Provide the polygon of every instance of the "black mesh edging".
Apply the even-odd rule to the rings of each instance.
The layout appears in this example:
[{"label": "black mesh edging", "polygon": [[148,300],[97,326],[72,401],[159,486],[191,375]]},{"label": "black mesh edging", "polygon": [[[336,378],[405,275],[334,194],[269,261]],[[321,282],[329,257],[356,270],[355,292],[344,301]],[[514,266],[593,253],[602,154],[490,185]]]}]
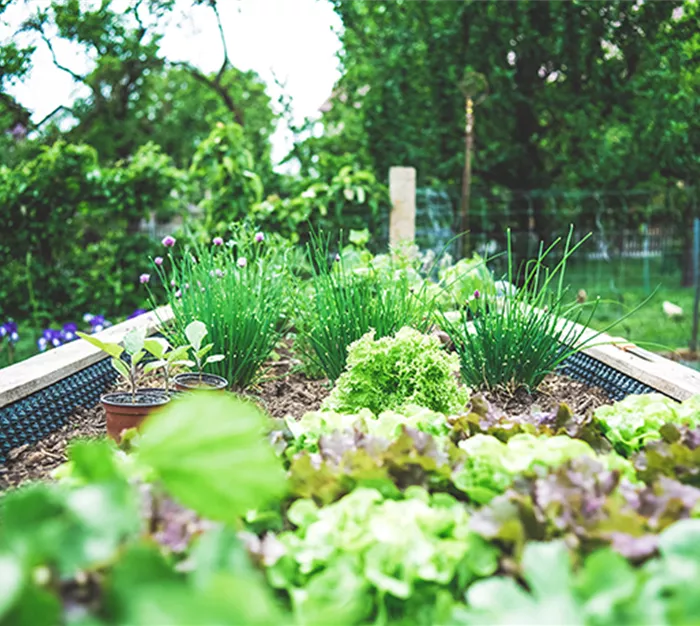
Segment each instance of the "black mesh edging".
[{"label": "black mesh edging", "polygon": [[0,409],[0,464],[4,463],[10,450],[25,444],[32,444],[60,428],[74,413],[77,407],[93,408],[97,403],[101,395],[116,379],[117,373],[112,366],[109,359],[105,359],[49,386]]},{"label": "black mesh edging", "polygon": [[614,400],[621,400],[629,395],[658,392],[645,384],[583,353],[579,352],[567,358],[558,369],[559,372],[579,381],[602,388]]}]

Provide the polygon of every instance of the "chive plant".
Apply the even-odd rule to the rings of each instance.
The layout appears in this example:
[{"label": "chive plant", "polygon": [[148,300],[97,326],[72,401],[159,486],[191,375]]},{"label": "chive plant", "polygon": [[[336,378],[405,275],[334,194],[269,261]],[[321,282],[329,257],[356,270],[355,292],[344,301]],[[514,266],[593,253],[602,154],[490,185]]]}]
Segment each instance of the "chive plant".
[{"label": "chive plant", "polygon": [[315,234],[307,247],[312,275],[307,291],[301,291],[302,298],[298,310],[300,320],[296,329],[302,337],[300,344],[306,347],[306,358],[323,371],[330,381],[335,381],[345,369],[348,346],[373,328],[377,339],[391,335],[406,325],[425,332],[431,324],[434,298],[427,294],[425,284],[415,289],[406,271],[386,269],[379,271],[371,266],[360,271],[354,271],[346,266],[341,255],[329,255],[328,239]]},{"label": "chive plant", "polygon": [[270,245],[264,239],[240,229],[235,232],[233,239],[225,243],[217,236],[209,246],[195,245],[186,248],[179,254],[169,254],[170,263],[156,266],[174,315],[174,324],[170,333],[173,345],[186,343],[185,330],[192,321],[198,320],[207,325],[209,341],[214,344],[213,351],[226,356],[221,361],[209,364],[210,371],[227,379],[234,388],[242,389],[253,383],[263,364],[267,360],[285,329],[285,312],[289,303],[288,282],[284,250]]},{"label": "chive plant", "polygon": [[460,357],[461,373],[465,382],[473,387],[492,388],[496,387],[536,389],[547,375],[552,372],[567,358],[591,345],[594,340],[622,319],[596,333],[589,333],[588,329],[598,304],[586,305],[573,301],[564,282],[567,264],[571,257],[589,236],[574,243],[573,229],[569,229],[560,260],[548,266],[553,251],[562,242],[561,237],[547,248],[540,244],[537,257],[525,263],[516,274],[514,266],[510,230],[507,237],[507,281],[520,287],[501,296],[491,292],[485,292],[470,300],[456,321],[449,321],[443,313],[442,322]]}]

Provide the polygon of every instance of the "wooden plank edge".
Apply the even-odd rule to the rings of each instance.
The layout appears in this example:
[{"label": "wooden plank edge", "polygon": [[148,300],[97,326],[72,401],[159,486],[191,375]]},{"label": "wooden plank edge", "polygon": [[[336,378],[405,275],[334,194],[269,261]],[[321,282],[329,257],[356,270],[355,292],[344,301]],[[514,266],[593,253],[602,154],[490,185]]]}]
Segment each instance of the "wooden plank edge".
[{"label": "wooden plank edge", "polygon": [[682,401],[700,393],[700,372],[641,348],[621,338],[591,330],[567,320],[562,320],[561,329],[568,325],[567,332],[571,331],[572,335],[580,337],[578,344],[584,346],[581,352],[675,400]]},{"label": "wooden plank edge", "polygon": [[[83,340],[79,339],[67,344],[40,354],[0,370],[0,408],[18,401],[98,362],[106,357],[102,351]],[[128,332],[135,328],[145,328],[147,335],[155,333],[160,327],[173,319],[171,308],[167,305],[112,326],[94,335],[103,341],[120,342]]]}]

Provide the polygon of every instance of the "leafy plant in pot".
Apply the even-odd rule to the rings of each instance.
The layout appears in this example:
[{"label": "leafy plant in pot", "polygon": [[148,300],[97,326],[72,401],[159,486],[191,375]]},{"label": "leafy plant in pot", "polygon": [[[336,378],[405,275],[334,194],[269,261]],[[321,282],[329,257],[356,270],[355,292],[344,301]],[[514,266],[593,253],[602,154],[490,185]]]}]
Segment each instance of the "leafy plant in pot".
[{"label": "leafy plant in pot", "polygon": [[195,367],[195,362],[187,358],[190,349],[190,345],[186,345],[171,349],[169,342],[164,338],[157,337],[146,339],[144,343],[145,350],[157,359],[146,363],[144,367],[144,372],[148,372],[161,369],[163,373],[165,392],[171,396],[174,392],[170,389],[171,373],[173,367],[180,366]]},{"label": "leafy plant in pot", "polygon": [[[123,431],[139,426],[151,412],[169,402],[171,396],[163,389],[137,388],[137,378],[141,368],[139,366],[147,354],[144,348],[145,338],[145,329],[132,329],[124,338],[123,346],[117,343],[105,342],[93,336],[81,332],[76,334],[112,357],[111,363],[114,368],[130,385],[130,392],[113,392],[102,395],[101,401],[105,409],[107,434],[119,443]],[[130,357],[128,361],[123,358],[125,353]]]},{"label": "leafy plant in pot", "polygon": [[226,379],[220,376],[203,372],[203,368],[208,364],[218,362],[224,359],[224,355],[219,354],[207,356],[215,344],[211,343],[203,346],[203,341],[208,333],[205,323],[198,321],[192,321],[185,329],[185,336],[189,344],[187,348],[192,350],[192,359],[191,366],[195,366],[198,372],[179,373],[174,378],[175,388],[179,391],[187,391],[196,389],[215,390],[224,390],[228,387],[229,383]]}]

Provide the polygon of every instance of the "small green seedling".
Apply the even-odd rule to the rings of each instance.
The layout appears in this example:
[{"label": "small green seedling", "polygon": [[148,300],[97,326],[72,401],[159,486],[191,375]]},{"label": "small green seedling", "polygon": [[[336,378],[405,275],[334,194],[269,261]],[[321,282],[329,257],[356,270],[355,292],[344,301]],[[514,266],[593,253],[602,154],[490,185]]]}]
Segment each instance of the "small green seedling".
[{"label": "small green seedling", "polygon": [[[93,336],[77,331],[78,336],[87,341],[112,357],[111,363],[114,368],[131,386],[132,403],[136,403],[137,377],[139,370],[138,366],[146,353],[144,349],[145,335],[145,329],[134,328],[124,337],[123,346],[117,343],[103,341]],[[130,363],[126,362],[121,356],[125,353],[130,356]]]},{"label": "small green seedling", "polygon": [[163,338],[150,338],[145,340],[144,345],[145,349],[158,360],[147,363],[144,367],[144,372],[148,372],[159,369],[163,369],[165,388],[165,392],[169,391],[170,374],[172,366],[178,366],[183,365],[189,367],[195,367],[195,362],[187,358],[190,347],[187,345],[172,349],[167,340]]},{"label": "small green seedling", "polygon": [[211,355],[204,359],[204,358],[211,350],[214,344],[212,343],[202,346],[203,341],[208,332],[205,324],[200,321],[193,321],[185,328],[185,335],[190,344],[187,348],[191,347],[194,360],[194,364],[198,370],[200,382],[201,382],[203,373],[203,367],[208,364],[218,362],[224,359],[224,355]]}]

